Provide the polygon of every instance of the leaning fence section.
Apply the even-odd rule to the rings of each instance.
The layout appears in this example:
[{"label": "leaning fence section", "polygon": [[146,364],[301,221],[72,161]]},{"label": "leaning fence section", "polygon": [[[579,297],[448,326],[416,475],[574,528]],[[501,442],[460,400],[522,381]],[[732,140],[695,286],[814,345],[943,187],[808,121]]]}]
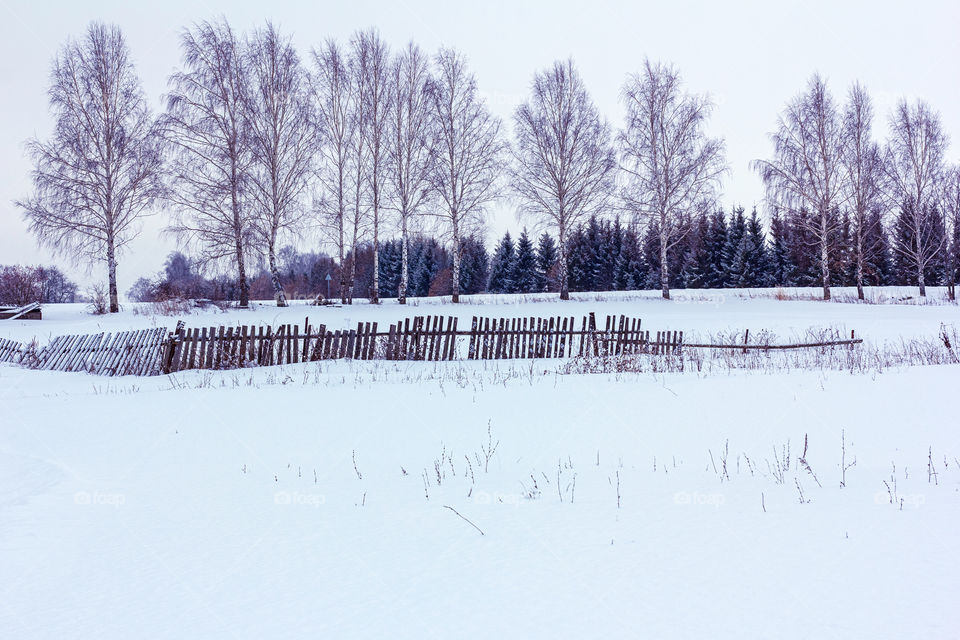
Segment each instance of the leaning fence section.
[{"label": "leaning fence section", "polygon": [[8,339],[0,339],[0,362],[14,363],[19,362],[23,351],[23,345],[16,341]]},{"label": "leaning fence section", "polygon": [[103,375],[155,375],[160,373],[161,365],[160,355],[163,344],[168,340],[168,329],[161,328],[113,333],[59,336],[40,351],[29,349],[21,350],[20,363],[35,369],[61,371],[82,371]]}]

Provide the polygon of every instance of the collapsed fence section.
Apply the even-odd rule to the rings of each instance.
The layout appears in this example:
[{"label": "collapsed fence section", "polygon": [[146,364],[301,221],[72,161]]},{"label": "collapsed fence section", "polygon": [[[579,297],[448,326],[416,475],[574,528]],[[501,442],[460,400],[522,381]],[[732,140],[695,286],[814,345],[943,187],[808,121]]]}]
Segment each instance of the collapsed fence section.
[{"label": "collapsed fence section", "polygon": [[49,345],[38,351],[32,348],[21,349],[19,363],[34,369],[72,372],[81,371],[103,375],[155,375],[160,373],[161,365],[160,355],[163,344],[168,340],[168,330],[162,327],[150,329],[107,334],[107,333],[61,336],[54,339]]},{"label": "collapsed fence section", "polygon": [[21,355],[24,349],[22,344],[16,341],[7,339],[0,339],[0,362],[8,362],[15,363],[20,361]]}]

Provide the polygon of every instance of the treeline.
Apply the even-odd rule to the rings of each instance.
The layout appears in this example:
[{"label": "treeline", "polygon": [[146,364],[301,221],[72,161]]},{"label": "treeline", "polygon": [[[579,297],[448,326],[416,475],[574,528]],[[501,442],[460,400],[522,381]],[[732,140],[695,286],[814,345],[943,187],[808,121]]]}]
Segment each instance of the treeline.
[{"label": "treeline", "polygon": [[71,303],[77,301],[78,286],[67,278],[58,268],[51,266],[0,265],[0,303],[21,306],[35,302],[48,303]]},{"label": "treeline", "polygon": [[[755,209],[748,217],[741,207],[728,214],[722,210],[698,216],[690,233],[667,251],[669,287],[694,289],[770,287],[811,287],[821,285],[821,253],[804,220],[774,214],[768,233]],[[568,244],[568,277],[571,291],[611,291],[661,288],[660,232],[653,224],[641,233],[615,219],[611,221],[592,216],[586,224],[576,227]],[[516,242],[508,232],[499,242],[491,260],[489,292],[526,293],[557,290],[556,249],[553,239],[544,233],[535,248],[524,231]],[[906,216],[899,218],[889,234],[881,224],[872,225],[864,243],[862,283],[867,286],[915,284],[913,266],[897,248],[913,242]],[[828,251],[834,286],[856,286],[858,281],[856,253],[850,217],[841,217],[835,224]],[[955,233],[951,239],[941,238],[943,249],[926,265],[926,283],[946,286],[960,277],[954,257],[960,249],[960,238]]]},{"label": "treeline", "polygon": [[[831,286],[854,281],[862,298],[864,285],[883,280],[915,284],[944,283],[953,297],[960,250],[960,168],[947,163],[948,140],[939,113],[922,100],[901,100],[889,115],[889,136],[882,143],[873,137],[874,112],[868,91],[856,82],[839,102],[818,74],[785,105],[771,133],[771,154],[751,164],[765,184],[769,229],[766,239],[758,216],[717,214],[728,167],[723,139],[706,135],[714,105],[705,94],[686,92],[676,67],[647,59],[621,86],[625,120],[615,129],[597,109],[573,60],[558,61],[532,75],[529,96],[512,111],[512,140],[485,103],[465,57],[453,47],[427,53],[413,42],[393,52],[375,28],[357,31],[344,43],[329,39],[302,53],[272,24],[239,34],[225,19],[191,25],[180,37],[181,63],[169,78],[164,113],[152,115],[123,35],[118,27],[93,23],[81,39],[68,41],[53,61],[48,101],[57,126],[49,140],[28,140],[34,193],[17,203],[40,243],[82,261],[105,262],[112,311],[118,310],[116,283],[119,251],[135,237],[141,217],[158,208],[168,214],[168,229],[197,262],[230,273],[236,284],[212,289],[245,305],[250,297],[273,297],[278,305],[303,291],[330,293],[347,302],[360,295],[373,301],[449,291],[455,303],[462,291],[546,288],[567,299],[570,290],[658,286],[667,299],[673,286],[748,286],[753,283],[818,285],[829,299]],[[537,262],[543,238],[517,238],[514,267],[508,264],[512,239],[496,249],[483,278],[476,241],[493,203],[509,203],[529,224],[553,237],[553,267]],[[298,253],[317,229],[330,255]],[[428,226],[438,234],[433,240],[416,234]],[[287,244],[301,259],[280,255]]]}]

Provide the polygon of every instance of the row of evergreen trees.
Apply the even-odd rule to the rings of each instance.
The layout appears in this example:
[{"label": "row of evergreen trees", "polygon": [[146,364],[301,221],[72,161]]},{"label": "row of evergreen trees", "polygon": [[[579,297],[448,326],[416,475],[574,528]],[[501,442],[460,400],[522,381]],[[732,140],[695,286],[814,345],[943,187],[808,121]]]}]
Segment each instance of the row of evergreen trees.
[{"label": "row of evergreen trees", "polygon": [[[731,288],[789,286],[804,287],[820,285],[820,250],[800,214],[787,218],[774,214],[767,234],[755,209],[748,217],[743,208],[737,208],[728,216],[721,210],[698,218],[684,240],[668,251],[670,288]],[[568,242],[568,272],[571,291],[660,289],[660,253],[658,228],[652,224],[642,234],[615,219],[611,221],[593,218],[573,231]],[[508,232],[499,242],[491,259],[488,291],[498,293],[520,293],[556,290],[557,247],[550,235],[542,234],[535,248],[524,230],[516,243]],[[865,228],[864,247],[865,257],[864,280],[867,285],[915,285],[915,269],[902,257],[915,238],[905,215],[895,219],[888,234],[877,212]],[[856,282],[852,227],[848,216],[838,215],[831,225],[834,230],[828,254],[834,286],[853,286]],[[939,224],[924,233],[941,235],[932,242],[942,247],[937,259],[929,264],[926,275],[927,283],[948,284],[959,276],[954,259],[960,251],[960,232],[947,239],[945,225]]]},{"label": "row of evergreen trees", "polygon": [[[755,210],[748,216],[742,207],[728,215],[721,210],[699,217],[683,241],[667,251],[670,288],[738,288],[784,286],[808,287],[820,285],[820,250],[801,213],[786,217],[773,215],[768,233]],[[572,231],[567,244],[570,291],[660,289],[660,254],[658,228],[651,226],[641,232],[616,220],[592,218]],[[559,288],[559,248],[554,238],[545,232],[534,241],[525,228],[516,240],[506,232],[490,256],[481,240],[473,236],[461,240],[460,290],[463,294],[556,292]],[[865,285],[915,285],[915,268],[901,256],[915,239],[906,217],[896,218],[887,232],[877,212],[865,228]],[[140,280],[130,295],[137,299],[156,299],[175,295],[235,298],[228,278],[203,279],[182,254],[174,253],[155,281]],[[449,249],[431,236],[413,236],[409,242],[409,297],[450,295],[452,288],[452,261]],[[279,253],[281,283],[297,297],[326,296],[328,274],[336,297],[340,265],[324,253],[302,253],[286,246]],[[834,286],[854,286],[856,278],[851,222],[840,214],[830,224],[835,229],[828,253]],[[944,224],[933,224],[924,240],[943,247],[924,275],[930,284],[948,284],[959,276],[954,258],[960,254],[960,230],[948,237]],[[402,241],[390,240],[381,244],[378,263],[381,296],[396,298],[400,282]],[[357,296],[366,296],[372,287],[373,251],[368,244],[346,259],[357,259]],[[262,264],[251,280],[251,296],[265,300],[272,295],[271,276]]]}]

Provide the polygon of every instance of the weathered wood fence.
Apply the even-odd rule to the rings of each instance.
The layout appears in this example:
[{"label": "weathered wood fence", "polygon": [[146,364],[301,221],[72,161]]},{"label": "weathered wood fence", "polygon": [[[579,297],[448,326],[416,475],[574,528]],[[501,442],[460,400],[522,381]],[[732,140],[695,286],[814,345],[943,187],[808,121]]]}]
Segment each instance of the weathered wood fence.
[{"label": "weathered wood fence", "polygon": [[0,339],[0,362],[19,362],[23,350],[23,346],[21,343],[7,339]]},{"label": "weathered wood fence", "polygon": [[[312,326],[307,318],[303,326],[287,324],[275,328],[259,326],[186,328],[179,325],[164,347],[162,372],[169,373],[192,369],[228,369],[249,366],[264,366],[333,359],[442,361],[463,358],[472,360],[569,357],[642,353],[665,354],[674,353],[682,347],[682,332],[657,332],[652,339],[649,332],[640,331],[640,319],[608,316],[604,329],[598,329],[594,313],[582,318],[579,330],[573,317],[495,319],[473,317],[470,330],[460,330],[456,316],[422,316],[406,319],[378,332],[378,323],[360,322],[355,329],[330,331],[325,325]],[[465,354],[458,346],[458,337],[468,338]]]},{"label": "weathered wood fence", "polygon": [[21,347],[18,362],[33,369],[61,371],[82,371],[103,375],[156,375],[161,372],[162,364],[161,356],[163,345],[169,340],[168,329],[161,328],[113,333],[59,336],[45,347],[37,351]]},{"label": "weathered wood fence", "polygon": [[643,331],[640,318],[608,315],[600,328],[593,312],[577,322],[575,317],[472,318],[469,329],[459,327],[457,317],[433,315],[408,318],[380,331],[376,322],[360,322],[354,330],[330,330],[323,324],[314,327],[307,318],[302,326],[284,323],[278,327],[251,326],[186,328],[181,321],[173,332],[161,328],[106,334],[60,336],[41,349],[0,338],[0,362],[12,362],[36,369],[89,372],[104,375],[155,375],[195,369],[230,369],[335,359],[439,361],[459,359],[476,360],[619,356],[636,354],[675,355],[685,348],[786,349],[850,345],[862,342],[851,333],[851,339],[809,344],[773,345],[747,344],[747,334],[743,344],[716,345],[684,343],[683,331]]}]

